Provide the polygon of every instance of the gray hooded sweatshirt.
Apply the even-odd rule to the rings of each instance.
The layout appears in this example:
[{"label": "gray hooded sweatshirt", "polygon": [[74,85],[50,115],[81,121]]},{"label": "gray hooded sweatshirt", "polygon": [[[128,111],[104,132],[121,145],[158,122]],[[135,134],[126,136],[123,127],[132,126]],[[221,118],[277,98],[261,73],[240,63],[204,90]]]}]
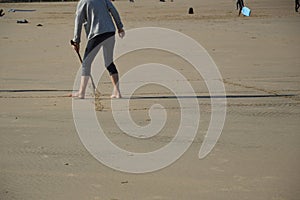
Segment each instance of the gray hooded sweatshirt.
[{"label": "gray hooded sweatshirt", "polygon": [[116,30],[112,18],[113,17],[115,23],[118,29],[118,30],[124,28],[122,23],[118,12],[110,0],[80,0],[77,6],[75,22],[74,36],[73,41],[80,44],[81,38],[82,25],[84,25],[87,38],[89,40],[98,35],[109,32],[115,32]]}]

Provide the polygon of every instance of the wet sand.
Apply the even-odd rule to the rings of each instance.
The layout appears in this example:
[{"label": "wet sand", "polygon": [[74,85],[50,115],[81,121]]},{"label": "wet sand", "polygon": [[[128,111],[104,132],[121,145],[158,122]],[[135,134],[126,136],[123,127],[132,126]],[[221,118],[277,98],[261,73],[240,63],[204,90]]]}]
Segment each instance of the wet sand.
[{"label": "wet sand", "polygon": [[[82,199],[127,200],[220,199],[295,200],[300,198],[299,186],[300,150],[299,144],[300,96],[300,36],[300,15],[294,11],[294,1],[269,0],[245,2],[252,10],[252,17],[239,17],[233,1],[210,2],[202,0],[179,1],[162,3],[152,0],[136,0],[135,4],[124,1],[115,1],[127,30],[137,28],[150,26],[168,28],[181,32],[193,38],[203,46],[214,60],[222,75],[227,97],[227,114],[224,128],[221,136],[212,152],[203,160],[198,159],[198,154],[210,121],[211,109],[209,94],[203,80],[188,63],[165,52],[143,50],[129,54],[116,60],[121,76],[138,64],[153,62],[159,62],[173,67],[186,76],[195,90],[201,111],[201,118],[197,135],[188,151],[172,165],[156,172],[138,175],[125,173],[110,169],[92,157],[82,144],[76,131],[72,113],[72,99],[64,96],[72,91],[75,76],[80,66],[78,59],[68,43],[73,36],[75,3],[52,3],[0,4],[6,15],[0,19],[0,51],[1,59],[0,99],[1,103],[0,162],[0,200],[21,199]],[[96,111],[99,122],[110,139],[122,148],[136,152],[147,152],[160,148],[170,142],[178,127],[180,108],[176,98],[161,98],[173,96],[168,89],[153,85],[149,85],[136,91],[135,96],[152,98],[138,98],[130,100],[130,112],[136,123],[142,126],[149,123],[148,110],[152,104],[159,103],[165,106],[168,116],[166,125],[160,134],[148,140],[134,139],[123,133],[113,122],[109,97],[112,89],[108,75],[104,74],[97,87],[102,94],[101,102],[104,107],[103,112]],[[36,12],[8,12],[9,8],[22,9],[34,9]],[[195,15],[187,15],[188,7],[194,7]],[[16,24],[17,20],[27,19],[29,24]],[[83,38],[82,48],[86,42]],[[121,82],[124,86],[129,83]]]}]

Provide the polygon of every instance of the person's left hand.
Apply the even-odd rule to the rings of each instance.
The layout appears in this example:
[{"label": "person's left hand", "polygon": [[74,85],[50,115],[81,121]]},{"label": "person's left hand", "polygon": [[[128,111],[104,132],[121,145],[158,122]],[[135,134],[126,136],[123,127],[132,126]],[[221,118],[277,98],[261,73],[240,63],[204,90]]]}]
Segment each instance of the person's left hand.
[{"label": "person's left hand", "polygon": [[125,30],[123,29],[119,29],[118,32],[120,38],[123,38],[125,35]]}]

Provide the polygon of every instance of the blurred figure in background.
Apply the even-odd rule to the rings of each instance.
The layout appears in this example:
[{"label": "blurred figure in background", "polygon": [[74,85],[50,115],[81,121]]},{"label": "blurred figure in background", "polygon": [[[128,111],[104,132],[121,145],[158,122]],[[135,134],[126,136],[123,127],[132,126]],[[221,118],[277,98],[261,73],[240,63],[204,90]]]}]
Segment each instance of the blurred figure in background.
[{"label": "blurred figure in background", "polygon": [[240,16],[243,6],[244,8],[244,4],[243,0],[237,0],[236,3],[236,9],[238,10],[239,8],[239,16]]},{"label": "blurred figure in background", "polygon": [[299,0],[295,0],[295,10],[297,13],[300,6]]}]

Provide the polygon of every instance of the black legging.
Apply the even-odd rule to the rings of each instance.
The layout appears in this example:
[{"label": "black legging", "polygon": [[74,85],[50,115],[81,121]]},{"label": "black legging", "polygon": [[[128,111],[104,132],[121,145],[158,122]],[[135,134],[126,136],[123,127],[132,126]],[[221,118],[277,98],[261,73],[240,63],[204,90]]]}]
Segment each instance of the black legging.
[{"label": "black legging", "polygon": [[113,54],[115,42],[115,32],[107,32],[94,37],[88,41],[85,51],[82,66],[82,76],[90,76],[91,70],[91,65],[95,57],[99,51],[102,46],[103,48],[103,55],[106,69],[109,71],[110,75],[117,74],[118,72],[115,65],[113,61]]}]

